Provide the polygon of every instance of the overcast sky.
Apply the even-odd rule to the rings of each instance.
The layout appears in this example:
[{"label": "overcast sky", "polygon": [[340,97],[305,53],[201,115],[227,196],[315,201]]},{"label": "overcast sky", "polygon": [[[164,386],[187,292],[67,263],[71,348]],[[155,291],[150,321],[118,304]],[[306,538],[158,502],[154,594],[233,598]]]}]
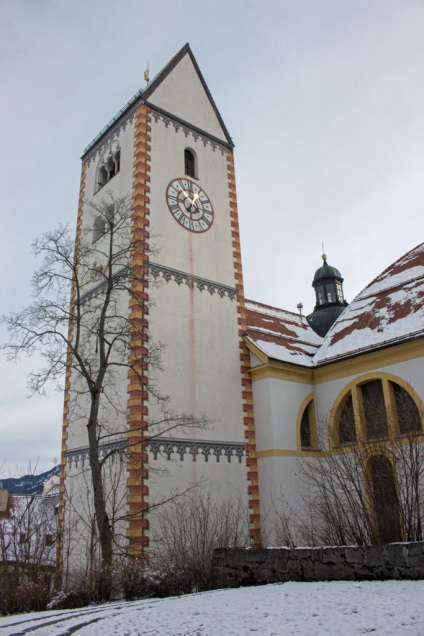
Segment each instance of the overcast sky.
[{"label": "overcast sky", "polygon": [[[315,269],[320,266],[323,242],[329,263],[341,269],[347,301],[389,264],[424,239],[424,0],[155,0],[0,0],[0,105],[1,127],[0,182],[2,225],[0,259],[2,275],[0,313],[9,313],[30,302],[30,279],[36,265],[29,248],[33,238],[62,221],[75,224],[80,174],[80,157],[84,148],[144,83],[143,73],[149,62],[151,78],[188,41],[236,146],[236,168],[246,297],[294,311],[301,301],[306,314],[313,310],[314,294],[311,283]],[[60,456],[62,395],[54,392],[47,397],[27,399],[26,374],[36,360],[15,365],[0,359],[0,461],[7,461],[0,476],[6,477],[32,460],[44,471]]]}]

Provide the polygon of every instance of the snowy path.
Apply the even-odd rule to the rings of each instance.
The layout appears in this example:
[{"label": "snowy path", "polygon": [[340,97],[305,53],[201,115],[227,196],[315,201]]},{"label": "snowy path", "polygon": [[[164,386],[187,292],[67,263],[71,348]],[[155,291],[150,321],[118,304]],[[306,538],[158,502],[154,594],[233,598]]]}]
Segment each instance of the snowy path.
[{"label": "snowy path", "polygon": [[73,634],[80,636],[184,636],[283,636],[287,635],[318,636],[356,636],[362,634],[424,636],[424,581],[387,581],[373,582],[288,583],[268,586],[217,591],[167,599],[154,599],[125,603],[117,603],[67,611],[53,611],[0,618],[0,636],[23,636],[27,634],[38,636],[67,636]]}]

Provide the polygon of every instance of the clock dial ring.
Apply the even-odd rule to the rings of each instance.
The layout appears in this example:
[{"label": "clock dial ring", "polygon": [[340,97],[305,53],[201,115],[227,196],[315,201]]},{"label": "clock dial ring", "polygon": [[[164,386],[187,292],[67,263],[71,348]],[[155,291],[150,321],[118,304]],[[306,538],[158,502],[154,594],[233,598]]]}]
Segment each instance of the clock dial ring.
[{"label": "clock dial ring", "polygon": [[185,177],[172,180],[166,189],[166,199],[169,210],[176,221],[180,226],[189,231],[195,233],[203,233],[209,230],[214,220],[214,213],[211,201],[205,191],[195,182]]}]

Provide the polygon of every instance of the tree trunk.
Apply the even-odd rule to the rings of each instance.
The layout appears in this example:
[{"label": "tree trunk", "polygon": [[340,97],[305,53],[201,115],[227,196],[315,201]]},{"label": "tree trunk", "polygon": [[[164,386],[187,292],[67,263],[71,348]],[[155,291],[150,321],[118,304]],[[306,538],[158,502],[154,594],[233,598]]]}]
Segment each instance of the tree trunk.
[{"label": "tree trunk", "polygon": [[97,435],[97,430],[99,403],[99,397],[95,395],[92,398],[92,402],[89,421],[87,425],[89,448],[90,463],[92,479],[95,516],[99,536],[101,559],[101,565],[99,574],[98,587],[102,599],[106,599],[110,597],[111,587],[111,572],[113,552],[113,534],[107,510],[102,477],[102,469],[99,454],[99,447]]}]

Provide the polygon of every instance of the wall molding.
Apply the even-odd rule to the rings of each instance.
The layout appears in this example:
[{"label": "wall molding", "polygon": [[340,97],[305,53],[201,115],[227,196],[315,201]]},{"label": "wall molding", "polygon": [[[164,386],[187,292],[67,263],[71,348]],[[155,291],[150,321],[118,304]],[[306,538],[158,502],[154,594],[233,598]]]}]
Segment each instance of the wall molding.
[{"label": "wall molding", "polygon": [[[180,286],[184,284],[190,287],[195,287],[201,291],[207,290],[211,295],[217,294],[222,298],[227,297],[232,301],[236,298],[237,292],[235,288],[207,279],[199,277],[156,263],[145,262],[155,280],[162,279],[167,282],[174,281]],[[86,302],[99,295],[106,287],[108,281],[104,280],[93,287],[88,291],[81,295],[80,299],[80,303]],[[126,266],[116,272],[112,278],[124,278],[128,276],[130,267]]]},{"label": "wall molding", "polygon": [[103,128],[88,146],[84,150],[82,159],[88,167],[93,161],[96,161],[98,157],[108,145],[119,138],[121,131],[125,131],[127,126],[133,124],[137,109],[140,104],[144,104],[150,108],[150,113],[156,124],[160,121],[167,127],[172,126],[177,134],[180,130],[186,137],[191,136],[195,142],[200,141],[205,147],[209,145],[214,152],[218,148],[222,155],[229,151],[229,146],[217,138],[200,129],[199,129],[169,113],[156,107],[149,102],[140,101],[135,103],[124,115],[123,111],[127,110],[128,104]]},{"label": "wall molding", "polygon": [[149,440],[147,445],[148,449],[152,454],[154,459],[157,460],[158,455],[165,456],[168,461],[171,460],[171,455],[175,454],[179,455],[180,461],[184,460],[186,456],[191,455],[193,460],[196,461],[197,457],[203,456],[206,463],[211,458],[215,457],[217,464],[223,458],[227,458],[228,463],[233,458],[237,458],[240,464],[242,461],[242,457],[246,456],[245,444],[241,443],[232,442],[196,440],[189,440],[173,438],[159,438]]},{"label": "wall molding", "polygon": [[[223,441],[191,440],[176,438],[159,437],[150,439],[146,443],[147,450],[153,455],[153,459],[157,460],[159,455],[171,461],[173,455],[178,455],[181,462],[191,455],[193,461],[203,456],[205,462],[214,457],[217,463],[222,459],[226,459],[229,464],[234,457],[240,464],[243,457],[247,456],[245,444],[241,443]],[[64,452],[69,469],[73,465],[77,468],[85,468],[85,464],[89,461],[89,446],[83,446]],[[120,457],[129,445],[128,439],[121,439],[111,442],[99,444],[99,456],[102,460],[110,453],[116,452]]]},{"label": "wall molding", "polygon": [[226,296],[232,301],[236,298],[237,292],[235,288],[213,281],[199,277],[156,263],[148,262],[147,265],[152,275],[156,279],[160,278],[168,282],[172,280],[179,285],[184,284],[190,287],[196,287],[201,291],[206,290],[212,295],[216,293],[222,298]]},{"label": "wall molding", "polygon": [[203,145],[205,147],[209,145],[214,152],[218,148],[223,156],[228,150],[228,146],[225,145],[217,139],[203,131],[194,127],[170,114],[152,107],[151,114],[156,124],[161,120],[167,129],[171,125],[177,134],[180,130],[184,134],[186,138],[190,136],[196,142],[200,141]]},{"label": "wall molding", "polygon": [[[76,468],[85,468],[85,462],[89,460],[89,449],[88,445],[83,447],[79,447],[65,452],[65,456],[67,461],[67,465],[71,468],[73,463]],[[109,453],[116,450],[117,452],[122,451],[128,446],[128,439],[122,439],[112,442],[104,443],[99,445],[99,456],[101,460]]]}]

